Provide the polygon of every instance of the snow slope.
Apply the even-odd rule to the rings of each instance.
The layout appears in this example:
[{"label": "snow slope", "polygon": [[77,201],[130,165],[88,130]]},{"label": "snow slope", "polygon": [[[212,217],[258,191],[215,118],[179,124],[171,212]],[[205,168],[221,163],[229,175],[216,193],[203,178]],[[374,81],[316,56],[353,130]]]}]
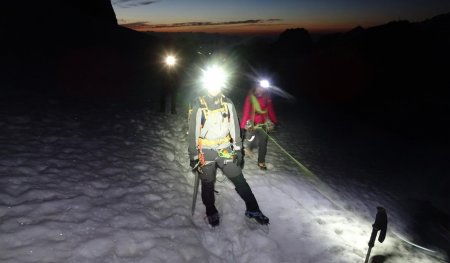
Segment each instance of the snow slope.
[{"label": "snow slope", "polygon": [[[371,196],[368,185],[341,182],[338,188],[327,185],[317,177],[305,175],[273,142],[269,142],[268,171],[257,170],[254,159],[247,158],[244,173],[263,211],[271,220],[268,232],[248,224],[244,216],[244,204],[225,177],[219,174],[217,185],[217,206],[221,214],[221,224],[218,229],[210,230],[204,222],[204,208],[199,194],[195,215],[191,217],[190,212],[194,179],[189,167],[187,153],[185,116],[160,114],[148,109],[123,105],[95,106],[82,105],[67,107],[57,101],[51,101],[32,108],[22,105],[1,107],[0,116],[0,262],[320,262],[364,262],[376,206],[389,204],[396,194],[384,195],[385,201]],[[442,252],[427,253],[401,241],[389,232],[385,242],[376,244],[372,251],[373,262],[439,262],[446,257]],[[307,151],[299,141],[292,140],[288,128],[273,134],[279,144]]]}]

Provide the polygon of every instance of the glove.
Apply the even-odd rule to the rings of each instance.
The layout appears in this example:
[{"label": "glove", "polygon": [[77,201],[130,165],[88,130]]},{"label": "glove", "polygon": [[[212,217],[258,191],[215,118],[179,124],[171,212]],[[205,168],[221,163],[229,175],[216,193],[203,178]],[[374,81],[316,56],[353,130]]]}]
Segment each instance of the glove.
[{"label": "glove", "polygon": [[235,161],[236,161],[236,165],[242,168],[244,164],[244,156],[242,152],[242,150],[236,152]]},{"label": "glove", "polygon": [[193,160],[190,160],[190,167],[193,168],[198,164],[199,160],[197,159]]}]

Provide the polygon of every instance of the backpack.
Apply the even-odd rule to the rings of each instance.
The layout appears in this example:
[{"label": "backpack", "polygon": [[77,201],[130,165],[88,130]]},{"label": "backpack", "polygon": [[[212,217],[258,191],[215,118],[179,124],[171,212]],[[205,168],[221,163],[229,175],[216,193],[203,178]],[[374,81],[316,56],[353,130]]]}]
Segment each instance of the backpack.
[{"label": "backpack", "polygon": [[[201,126],[203,127],[205,123],[211,112],[222,111],[228,118],[228,122],[230,122],[230,113],[229,109],[227,105],[224,101],[225,96],[223,94],[220,98],[220,102],[221,106],[220,108],[214,110],[210,110],[204,98],[204,96],[199,97],[196,99],[200,104],[200,108],[202,111]],[[193,109],[192,104],[194,103],[190,104],[189,103],[188,118],[188,124],[190,121]]]}]

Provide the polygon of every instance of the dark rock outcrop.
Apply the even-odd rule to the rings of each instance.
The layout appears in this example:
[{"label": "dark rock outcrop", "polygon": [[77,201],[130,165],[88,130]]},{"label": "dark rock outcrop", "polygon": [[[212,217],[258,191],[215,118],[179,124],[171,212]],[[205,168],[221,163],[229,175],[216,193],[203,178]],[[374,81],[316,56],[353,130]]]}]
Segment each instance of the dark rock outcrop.
[{"label": "dark rock outcrop", "polygon": [[156,38],[119,26],[113,9],[110,0],[82,0],[60,1],[56,0],[38,1],[24,0],[26,1],[8,0],[2,7],[3,18],[1,22],[1,31],[3,43],[3,47],[0,51],[1,60],[0,64],[1,76],[5,83],[1,88],[5,90],[32,90],[38,93],[59,96],[94,98],[114,98],[130,96],[142,90],[150,89],[152,67],[151,61],[155,59],[154,54]]}]

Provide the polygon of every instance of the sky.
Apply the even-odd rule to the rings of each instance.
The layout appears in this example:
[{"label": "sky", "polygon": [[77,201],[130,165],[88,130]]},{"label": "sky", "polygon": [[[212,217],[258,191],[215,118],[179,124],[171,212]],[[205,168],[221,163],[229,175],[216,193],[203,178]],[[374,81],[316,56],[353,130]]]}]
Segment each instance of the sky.
[{"label": "sky", "polygon": [[238,34],[278,34],[288,28],[305,28],[311,32],[332,32],[349,30],[357,26],[367,27],[381,24],[395,20],[408,20],[412,22],[422,21],[436,15],[450,12],[450,1],[446,0],[316,0],[248,0],[244,1],[236,0],[221,1],[201,0],[154,0],[112,0],[113,5],[119,24],[141,31],[180,32],[208,32]]},{"label": "sky", "polygon": [[[358,181],[347,177],[343,169],[326,169],[330,162],[324,159],[319,169],[315,169],[318,179],[308,176],[279,148],[271,140],[268,145],[267,171],[261,171],[256,165],[256,157],[247,157],[243,173],[257,198],[261,209],[270,219],[270,226],[262,228],[244,219],[245,206],[232,185],[219,171],[216,187],[216,203],[222,222],[217,229],[210,229],[204,221],[205,209],[198,194],[194,216],[191,211],[194,176],[190,170],[185,125],[173,125],[186,123],[186,114],[172,115],[155,112],[156,104],[140,110],[111,103],[109,107],[97,108],[88,103],[72,108],[56,99],[35,106],[32,111],[27,111],[22,101],[16,106],[0,105],[0,249],[0,263],[39,262],[190,263],[260,262],[271,263],[285,262],[344,263],[364,262],[377,206],[384,206],[388,212],[388,232],[384,243],[377,242],[371,253],[372,262],[401,263],[439,263],[448,258],[437,246],[426,246],[434,251],[426,251],[405,242],[402,238],[410,238],[412,232],[407,227],[412,215],[401,217],[398,201],[407,196],[408,182],[392,184],[392,178],[381,172],[372,185],[368,179],[376,170],[362,170]],[[282,146],[295,156],[303,156],[299,161],[311,167],[310,153],[317,152],[323,159],[329,151],[313,146],[319,132],[310,133],[308,121],[293,121],[279,110],[279,118],[287,125],[271,135]],[[381,180],[391,187],[401,187],[402,191],[379,188]],[[444,225],[429,224],[430,232],[438,230]],[[333,184],[325,185],[326,178],[333,180]],[[416,197],[424,192],[411,191]]]}]

